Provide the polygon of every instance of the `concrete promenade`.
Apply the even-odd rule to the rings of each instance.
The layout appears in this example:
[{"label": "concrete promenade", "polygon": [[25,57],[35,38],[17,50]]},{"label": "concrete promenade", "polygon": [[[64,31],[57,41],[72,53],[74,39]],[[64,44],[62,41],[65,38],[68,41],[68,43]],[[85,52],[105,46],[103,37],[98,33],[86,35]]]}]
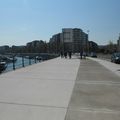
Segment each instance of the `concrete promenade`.
[{"label": "concrete promenade", "polygon": [[[65,120],[120,120],[120,77],[119,77],[113,72],[113,68],[115,68],[116,64],[97,59],[94,59],[90,60],[86,59],[81,61],[80,66],[74,88],[71,99],[69,105]],[[116,68],[120,67],[118,64]]]},{"label": "concrete promenade", "polygon": [[116,74],[116,75],[120,76],[120,64],[116,64],[106,60],[99,59],[93,58],[88,58],[99,63],[105,67],[109,70]]},{"label": "concrete promenade", "polygon": [[120,87],[119,66],[115,64],[101,60],[97,59],[86,59],[81,60],[76,57],[72,59],[64,59],[58,58],[37,64],[11,72],[0,75],[0,120],[59,120],[120,120]]},{"label": "concrete promenade", "polygon": [[66,59],[56,58],[58,59],[49,60],[44,62],[20,69],[16,70],[17,71],[10,72],[0,75],[0,120],[64,120],[73,89],[77,74],[80,62],[80,60],[78,59],[74,59],[68,60],[70,59]]}]

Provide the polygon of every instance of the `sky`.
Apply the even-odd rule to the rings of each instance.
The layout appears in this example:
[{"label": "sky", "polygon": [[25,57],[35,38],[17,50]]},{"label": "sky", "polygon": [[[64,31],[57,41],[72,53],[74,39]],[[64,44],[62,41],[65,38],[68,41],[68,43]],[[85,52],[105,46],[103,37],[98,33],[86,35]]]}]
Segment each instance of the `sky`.
[{"label": "sky", "polygon": [[89,40],[97,43],[100,45],[104,45],[109,43],[109,41],[114,41],[112,42],[116,43],[119,36],[120,30],[120,0],[0,0],[0,46],[5,45],[24,45],[28,42],[35,40],[40,40],[49,41],[50,37],[55,34],[61,32],[62,32],[62,28],[80,28],[85,32],[90,31],[89,34]]}]

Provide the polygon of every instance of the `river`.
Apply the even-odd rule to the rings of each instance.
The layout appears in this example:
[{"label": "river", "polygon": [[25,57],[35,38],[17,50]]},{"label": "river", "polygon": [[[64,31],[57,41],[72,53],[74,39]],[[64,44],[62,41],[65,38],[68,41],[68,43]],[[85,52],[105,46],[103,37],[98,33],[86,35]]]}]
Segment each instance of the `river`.
[{"label": "river", "polygon": [[[15,69],[22,68],[23,66],[22,61],[22,57],[17,57],[16,56],[17,60],[15,63]],[[30,59],[24,58],[24,66],[27,66],[31,63],[31,64],[35,64],[35,60],[33,59],[30,60],[31,62],[29,64],[29,60]],[[7,66],[6,70],[2,72],[6,72],[14,70],[13,69],[13,63],[8,63]],[[37,64],[39,61],[36,61]]]}]

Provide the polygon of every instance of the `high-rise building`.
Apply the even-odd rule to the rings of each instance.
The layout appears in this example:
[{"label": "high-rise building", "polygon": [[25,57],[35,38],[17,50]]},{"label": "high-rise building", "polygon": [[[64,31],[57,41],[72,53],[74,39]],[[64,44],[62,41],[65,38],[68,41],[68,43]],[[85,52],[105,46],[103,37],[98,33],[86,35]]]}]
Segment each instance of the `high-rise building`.
[{"label": "high-rise building", "polygon": [[62,47],[62,51],[69,51],[67,50],[72,51],[73,51],[73,30],[70,28],[64,28],[63,30],[62,28],[61,41]]},{"label": "high-rise building", "polygon": [[88,52],[88,34],[87,34],[80,29],[78,28],[63,28],[62,31],[62,33],[59,33],[54,35],[50,38],[49,47],[49,51],[51,52],[60,53],[61,51],[65,52],[66,50],[66,52],[70,51],[74,53],[77,52],[83,51]]},{"label": "high-rise building", "polygon": [[81,29],[77,28],[71,29],[73,28],[66,28],[62,29],[61,43],[63,47],[63,51],[67,51],[78,52],[83,51],[87,52],[88,44],[88,34],[84,33]]}]

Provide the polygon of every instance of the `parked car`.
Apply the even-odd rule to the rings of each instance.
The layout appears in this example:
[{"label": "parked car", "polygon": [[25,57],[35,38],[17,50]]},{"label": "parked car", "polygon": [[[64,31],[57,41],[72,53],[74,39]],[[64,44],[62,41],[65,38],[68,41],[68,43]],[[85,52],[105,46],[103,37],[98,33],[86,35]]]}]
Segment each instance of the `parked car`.
[{"label": "parked car", "polygon": [[97,58],[97,54],[95,52],[91,52],[90,57],[92,57]]},{"label": "parked car", "polygon": [[120,52],[116,52],[118,53],[113,53],[111,57],[111,62],[118,63],[120,63]]}]

